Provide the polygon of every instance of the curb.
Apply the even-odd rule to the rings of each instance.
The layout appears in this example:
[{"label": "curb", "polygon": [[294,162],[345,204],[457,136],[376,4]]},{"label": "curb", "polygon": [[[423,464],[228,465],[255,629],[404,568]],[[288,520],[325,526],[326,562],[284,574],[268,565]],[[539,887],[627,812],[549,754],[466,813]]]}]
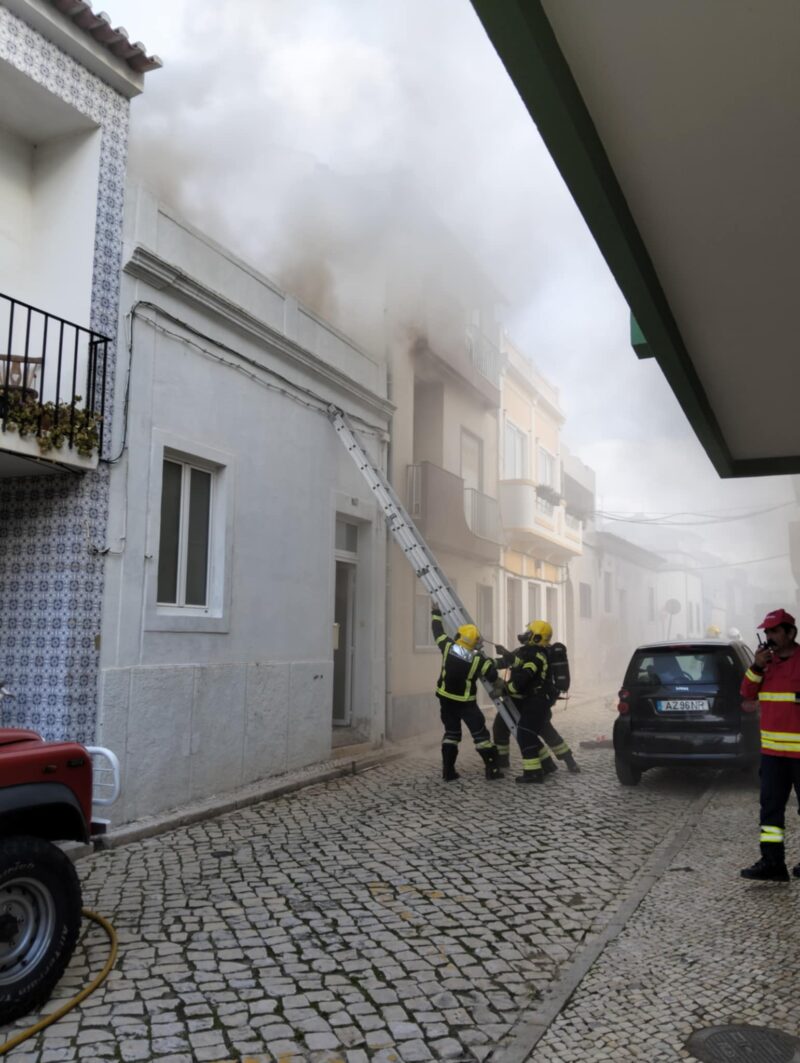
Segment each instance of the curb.
[{"label": "curb", "polygon": [[498,1047],[491,1059],[497,1063],[524,1063],[532,1057],[535,1047],[564,1008],[586,975],[608,945],[620,935],[639,906],[653,887],[662,877],[676,855],[686,844],[714,794],[716,780],[712,779],[707,786],[695,799],[681,820],[653,851],[632,881],[629,893],[616,907],[606,911],[603,925],[588,935],[583,945],[566,965],[562,972],[541,998],[520,1013],[507,1043]]},{"label": "curb", "polygon": [[354,758],[342,758],[341,763],[333,766],[328,762],[316,772],[312,769],[298,778],[266,780],[251,787],[170,811],[162,815],[145,818],[119,828],[97,838],[93,846],[79,845],[64,847],[70,858],[76,861],[100,851],[112,849],[166,833],[187,826],[290,794],[311,786],[358,774],[362,772],[405,757],[411,750],[392,748],[373,752]]}]

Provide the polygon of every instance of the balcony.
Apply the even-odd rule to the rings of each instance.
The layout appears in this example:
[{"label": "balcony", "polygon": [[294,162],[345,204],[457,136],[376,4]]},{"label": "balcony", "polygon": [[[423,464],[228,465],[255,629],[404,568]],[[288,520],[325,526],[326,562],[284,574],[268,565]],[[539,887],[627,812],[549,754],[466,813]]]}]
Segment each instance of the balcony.
[{"label": "balcony", "polygon": [[468,385],[473,391],[476,399],[485,407],[496,409],[500,404],[500,384],[504,358],[500,350],[485,333],[473,326],[465,327],[463,314],[458,318],[438,318],[429,313],[425,335],[418,336],[413,346],[414,354],[436,369],[436,376],[440,379],[447,379],[448,374],[456,374],[462,384]]},{"label": "balcony", "polygon": [[467,332],[467,348],[473,366],[482,377],[495,388],[500,388],[500,384],[503,360],[500,350],[481,330],[475,327],[468,327]]},{"label": "balcony", "polygon": [[471,557],[476,560],[498,565],[503,537],[497,500],[471,489],[465,489],[462,478],[428,462],[407,466],[407,496],[409,512],[420,532],[433,549],[439,548]]},{"label": "balcony", "polygon": [[574,517],[565,513],[564,506],[554,504],[538,492],[535,484],[526,480],[504,480],[499,484],[500,508],[504,533],[510,546],[522,552],[532,553],[539,559],[565,565],[571,558],[582,554],[582,523]]},{"label": "balcony", "polygon": [[103,446],[108,341],[105,336],[0,293],[0,478],[34,475],[66,469],[84,471],[96,468]]}]

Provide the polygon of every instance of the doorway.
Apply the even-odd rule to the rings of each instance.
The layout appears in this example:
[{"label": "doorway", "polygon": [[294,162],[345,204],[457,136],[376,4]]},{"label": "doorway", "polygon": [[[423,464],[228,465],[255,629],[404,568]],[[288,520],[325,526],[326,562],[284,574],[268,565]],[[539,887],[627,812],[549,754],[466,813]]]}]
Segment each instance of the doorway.
[{"label": "doorway", "polygon": [[334,726],[347,727],[351,724],[354,650],[356,565],[354,561],[336,559],[334,623],[333,683],[333,702],[332,721]]}]

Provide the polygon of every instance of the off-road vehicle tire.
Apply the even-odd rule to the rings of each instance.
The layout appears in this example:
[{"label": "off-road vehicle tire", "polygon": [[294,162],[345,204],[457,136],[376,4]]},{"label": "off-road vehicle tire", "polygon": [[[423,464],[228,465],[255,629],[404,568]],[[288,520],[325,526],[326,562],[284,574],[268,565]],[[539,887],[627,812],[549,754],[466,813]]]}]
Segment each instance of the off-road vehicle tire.
[{"label": "off-road vehicle tire", "polygon": [[77,942],[81,918],[81,892],[79,880],[72,862],[56,845],[36,837],[13,836],[0,839],[0,1023],[7,1023],[39,1007],[47,1001],[69,962]]},{"label": "off-road vehicle tire", "polygon": [[615,757],[615,766],[617,777],[620,783],[625,786],[636,786],[640,781],[642,773],[640,768],[636,767],[628,760],[618,754]]}]

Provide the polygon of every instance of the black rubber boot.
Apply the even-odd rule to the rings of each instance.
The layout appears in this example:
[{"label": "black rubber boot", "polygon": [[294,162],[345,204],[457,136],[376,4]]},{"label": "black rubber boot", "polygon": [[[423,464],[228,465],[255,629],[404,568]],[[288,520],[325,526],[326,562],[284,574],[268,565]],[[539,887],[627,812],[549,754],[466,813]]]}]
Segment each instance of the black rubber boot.
[{"label": "black rubber boot", "polygon": [[503,778],[503,774],[500,770],[498,759],[498,753],[495,745],[487,748],[482,748],[477,750],[484,761],[485,767],[485,776],[487,780],[493,780]]},{"label": "black rubber boot", "polygon": [[497,763],[498,767],[503,768],[510,768],[510,753],[501,753],[498,751],[497,759]]},{"label": "black rubber boot", "polygon": [[542,759],[542,771],[546,775],[558,772],[558,766],[553,756],[548,756]]},{"label": "black rubber boot", "polygon": [[521,776],[516,777],[515,782],[519,784],[530,784],[543,783],[545,780],[545,775],[543,769],[537,769],[535,770],[524,770]]},{"label": "black rubber boot", "polygon": [[792,875],[797,878],[800,878],[800,862],[792,868]]},{"label": "black rubber boot", "polygon": [[785,863],[777,863],[769,861],[762,857],[756,863],[749,867],[741,870],[740,874],[743,878],[752,880],[765,881],[790,882],[789,873]]},{"label": "black rubber boot", "polygon": [[442,744],[442,763],[443,767],[442,776],[445,781],[451,781],[456,780],[460,777],[459,773],[455,770],[455,764],[458,754],[458,746],[450,743]]},{"label": "black rubber boot", "polygon": [[790,881],[789,873],[785,863],[785,852],[783,844],[775,843],[761,843],[761,858],[750,867],[740,870],[741,877],[752,880],[786,882]]},{"label": "black rubber boot", "polygon": [[563,758],[565,765],[570,773],[580,773],[580,768],[574,758],[573,754],[570,752],[565,754]]}]

